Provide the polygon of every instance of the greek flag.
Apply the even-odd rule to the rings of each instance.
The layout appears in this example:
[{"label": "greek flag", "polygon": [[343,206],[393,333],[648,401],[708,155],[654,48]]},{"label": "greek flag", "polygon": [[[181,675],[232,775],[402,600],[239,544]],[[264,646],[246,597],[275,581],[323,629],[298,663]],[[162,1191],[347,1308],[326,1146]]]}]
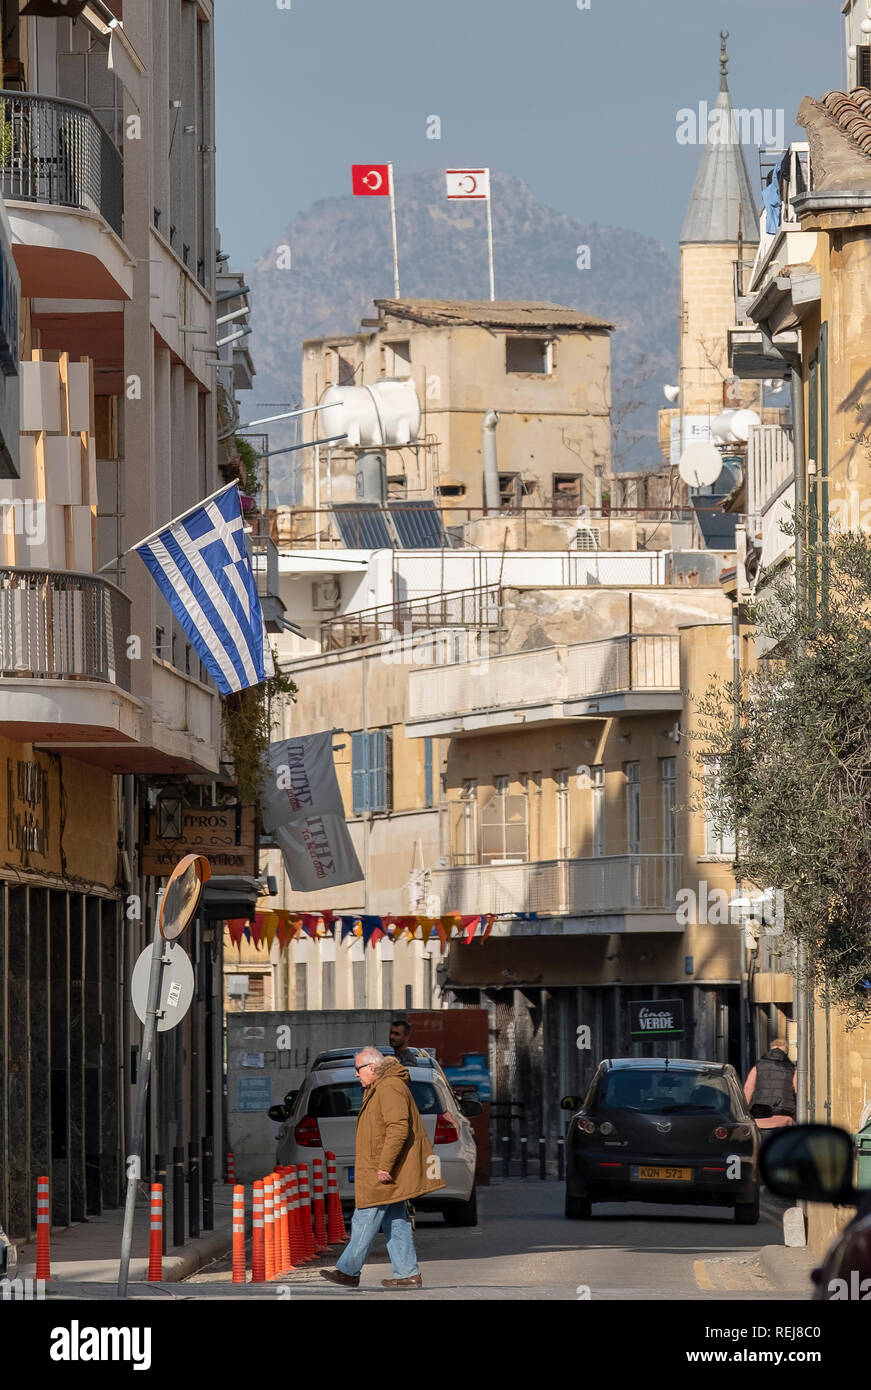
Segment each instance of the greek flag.
[{"label": "greek flag", "polygon": [[260,684],[275,672],[246,543],[238,485],[234,482],[135,546],[222,695]]}]

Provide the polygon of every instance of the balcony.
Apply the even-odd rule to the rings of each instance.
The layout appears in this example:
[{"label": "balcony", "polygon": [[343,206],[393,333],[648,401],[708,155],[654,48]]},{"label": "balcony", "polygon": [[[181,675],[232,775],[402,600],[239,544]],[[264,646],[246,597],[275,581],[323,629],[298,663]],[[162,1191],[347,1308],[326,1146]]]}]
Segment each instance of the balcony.
[{"label": "balcony", "polygon": [[89,108],[78,103],[21,92],[0,91],[0,188],[7,203],[24,297],[51,299],[116,299],[132,297],[132,265],[122,242],[123,158]]},{"label": "balcony", "polygon": [[452,665],[426,667],[409,673],[408,737],[434,737],[519,728],[524,725],[617,714],[640,714],[682,710],[679,667],[679,638],[675,635],[627,635],[598,641],[519,652],[491,658],[481,655],[478,659]]},{"label": "balcony", "polygon": [[76,756],[92,761],[87,749],[108,745],[135,746],[139,736],[141,703],[130,694],[130,661],[127,651],[130,628],[130,601],[120,588],[96,576],[63,571],[4,568],[0,570],[0,725],[5,736],[27,742],[76,750]]},{"label": "balcony", "polygon": [[[476,865],[432,870],[430,886],[440,912],[487,913],[510,917],[557,917],[583,919],[561,924],[563,932],[682,931],[675,913],[675,896],[680,880],[681,855],[639,854],[505,864]],[[541,929],[533,920],[523,927],[533,934]]]}]

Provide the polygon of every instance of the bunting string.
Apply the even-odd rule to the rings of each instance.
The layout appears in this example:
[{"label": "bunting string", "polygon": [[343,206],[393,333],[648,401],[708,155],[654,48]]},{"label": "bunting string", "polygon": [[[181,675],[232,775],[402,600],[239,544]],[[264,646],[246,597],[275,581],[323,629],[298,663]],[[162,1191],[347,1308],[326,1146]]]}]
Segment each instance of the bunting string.
[{"label": "bunting string", "polygon": [[467,914],[449,913],[436,917],[413,914],[383,915],[336,913],[330,911],[297,913],[289,909],[278,909],[266,912],[257,912],[250,918],[238,918],[226,922],[231,943],[238,948],[243,938],[269,953],[274,941],[283,952],[292,941],[307,937],[314,940],[328,938],[342,942],[362,939],[364,946],[374,946],[382,937],[395,942],[419,939],[428,942],[437,940],[443,953],[450,940],[462,940],[468,945],[476,938],[482,942],[490,935],[495,919],[495,913]]}]

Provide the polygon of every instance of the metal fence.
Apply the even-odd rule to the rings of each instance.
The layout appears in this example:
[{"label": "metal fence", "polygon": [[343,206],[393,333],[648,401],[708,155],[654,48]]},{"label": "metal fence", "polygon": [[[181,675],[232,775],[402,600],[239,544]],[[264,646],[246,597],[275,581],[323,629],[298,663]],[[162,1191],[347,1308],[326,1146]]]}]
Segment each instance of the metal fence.
[{"label": "metal fence", "polygon": [[321,624],[321,638],[324,651],[329,651],[421,632],[437,633],[449,629],[463,629],[495,631],[499,627],[502,601],[499,585],[489,585],[403,600],[325,619]]},{"label": "metal fence", "polygon": [[130,599],[113,584],[97,577],[69,572],[4,568],[0,570],[0,678],[82,679],[108,682],[130,691],[130,659],[127,648],[130,631]]},{"label": "metal fence", "polygon": [[122,230],[123,188],[123,162],[121,154],[87,105],[21,92],[0,91],[0,178],[3,196],[8,199],[85,209],[99,213],[120,237]]}]

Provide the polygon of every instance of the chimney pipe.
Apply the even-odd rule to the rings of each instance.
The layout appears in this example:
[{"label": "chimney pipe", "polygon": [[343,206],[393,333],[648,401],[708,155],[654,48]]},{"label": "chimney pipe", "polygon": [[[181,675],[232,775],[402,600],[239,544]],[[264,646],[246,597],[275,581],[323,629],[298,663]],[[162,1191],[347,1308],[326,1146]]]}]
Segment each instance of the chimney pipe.
[{"label": "chimney pipe", "polygon": [[484,493],[485,509],[487,513],[498,513],[501,509],[496,441],[495,430],[500,418],[496,411],[488,410],[482,420],[482,444],[484,471]]}]

